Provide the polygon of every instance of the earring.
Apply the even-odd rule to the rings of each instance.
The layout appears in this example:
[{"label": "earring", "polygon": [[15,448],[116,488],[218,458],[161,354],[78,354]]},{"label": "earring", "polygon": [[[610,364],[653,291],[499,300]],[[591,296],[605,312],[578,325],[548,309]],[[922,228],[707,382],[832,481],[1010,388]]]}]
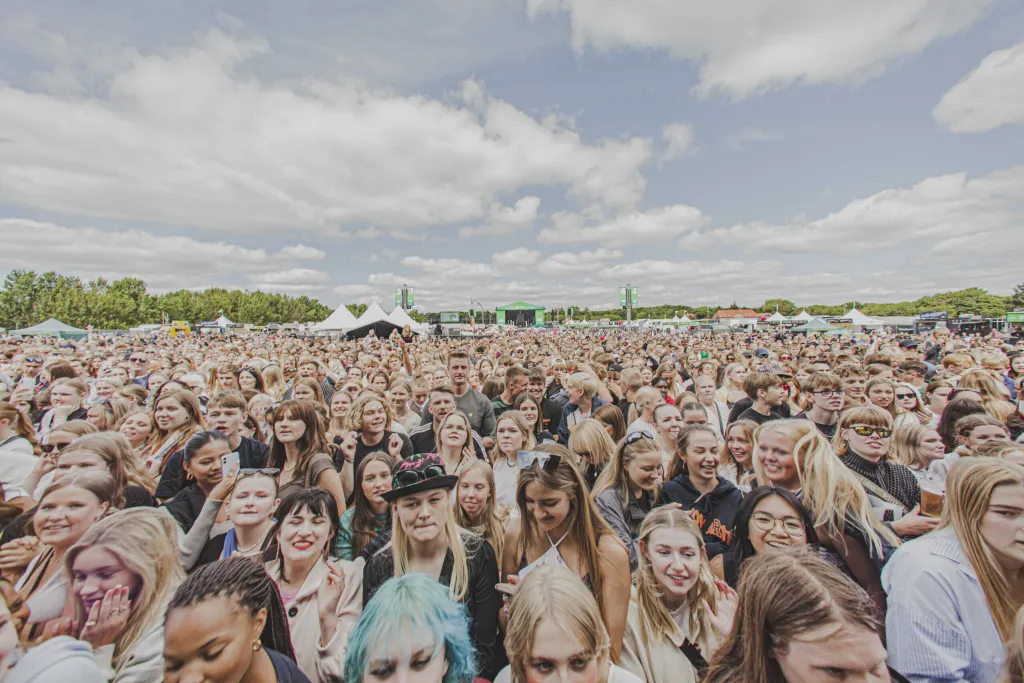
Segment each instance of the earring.
[{"label": "earring", "polygon": [[255,640],[252,646],[252,647],[253,652],[256,652],[260,650],[262,646],[262,644],[259,640]]}]

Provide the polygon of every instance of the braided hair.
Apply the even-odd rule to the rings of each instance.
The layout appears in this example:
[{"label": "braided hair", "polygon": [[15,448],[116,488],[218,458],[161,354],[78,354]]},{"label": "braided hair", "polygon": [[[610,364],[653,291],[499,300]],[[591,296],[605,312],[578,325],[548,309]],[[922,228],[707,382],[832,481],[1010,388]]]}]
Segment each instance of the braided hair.
[{"label": "braided hair", "polygon": [[168,606],[167,613],[175,609],[188,607],[202,602],[207,599],[223,596],[235,598],[254,618],[261,608],[267,610],[267,621],[259,639],[263,646],[285,655],[294,661],[295,656],[282,600],[277,587],[262,566],[244,557],[231,557],[202,566],[194,572],[178,587]]}]

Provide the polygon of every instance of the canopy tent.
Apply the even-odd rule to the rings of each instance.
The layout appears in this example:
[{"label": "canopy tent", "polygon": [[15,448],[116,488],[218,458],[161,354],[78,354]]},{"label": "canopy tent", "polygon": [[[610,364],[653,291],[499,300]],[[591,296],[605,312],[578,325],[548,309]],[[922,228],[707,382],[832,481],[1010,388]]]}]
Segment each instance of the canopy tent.
[{"label": "canopy tent", "polygon": [[804,324],[793,328],[791,332],[801,332],[805,333],[810,332],[831,332],[837,330],[823,318],[818,317],[817,316]]},{"label": "canopy tent", "polygon": [[71,326],[51,317],[45,321],[36,325],[16,330],[10,332],[10,336],[52,336],[61,339],[69,338],[74,339],[80,339],[85,337],[89,334],[87,330]]},{"label": "canopy tent", "polygon": [[867,316],[854,307],[839,319],[845,322],[850,322],[853,326],[868,327],[883,327],[884,321]]},{"label": "canopy tent", "polygon": [[678,318],[679,322],[684,322],[684,323],[688,322],[692,322],[691,318],[689,318],[684,312],[684,315],[680,318]]},{"label": "canopy tent", "polygon": [[793,317],[792,320],[795,321],[807,322],[813,319],[813,317],[806,310],[802,310],[799,314]]},{"label": "canopy tent", "polygon": [[356,321],[356,325],[362,325],[379,320],[384,320],[387,318],[387,314],[381,306],[374,300],[369,307],[360,315]]},{"label": "canopy tent", "polygon": [[777,311],[767,318],[765,322],[774,323],[780,323],[788,320],[788,318]]},{"label": "canopy tent", "polygon": [[386,320],[401,327],[408,325],[412,331],[416,332],[424,330],[426,326],[413,320],[403,308],[396,306],[394,310],[387,316]]},{"label": "canopy tent", "polygon": [[336,310],[327,318],[314,326],[314,330],[319,331],[330,331],[334,330],[345,331],[354,327],[357,325],[357,319],[344,304],[340,304]]},{"label": "canopy tent", "polygon": [[347,339],[358,339],[366,337],[372,329],[378,338],[387,338],[393,330],[401,331],[402,326],[389,320],[387,314],[377,302],[373,302],[367,309],[356,321],[352,329],[346,331]]}]

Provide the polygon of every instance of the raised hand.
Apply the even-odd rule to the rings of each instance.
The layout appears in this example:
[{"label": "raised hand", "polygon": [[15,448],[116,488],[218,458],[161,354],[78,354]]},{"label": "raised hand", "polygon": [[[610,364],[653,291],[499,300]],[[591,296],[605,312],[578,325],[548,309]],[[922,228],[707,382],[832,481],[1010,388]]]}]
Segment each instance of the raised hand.
[{"label": "raised hand", "polygon": [[123,631],[131,614],[131,601],[128,588],[118,585],[106,592],[103,599],[93,604],[82,628],[79,638],[92,644],[96,648],[111,644],[118,638]]}]

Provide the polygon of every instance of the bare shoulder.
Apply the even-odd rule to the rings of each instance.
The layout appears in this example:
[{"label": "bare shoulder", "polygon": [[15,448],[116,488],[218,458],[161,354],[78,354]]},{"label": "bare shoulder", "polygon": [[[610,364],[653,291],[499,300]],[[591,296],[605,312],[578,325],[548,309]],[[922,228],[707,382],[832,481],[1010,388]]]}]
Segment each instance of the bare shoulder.
[{"label": "bare shoulder", "polygon": [[612,534],[606,533],[600,537],[598,544],[598,552],[603,562],[610,563],[617,563],[624,560],[628,564],[628,554],[626,549],[622,542]]}]

